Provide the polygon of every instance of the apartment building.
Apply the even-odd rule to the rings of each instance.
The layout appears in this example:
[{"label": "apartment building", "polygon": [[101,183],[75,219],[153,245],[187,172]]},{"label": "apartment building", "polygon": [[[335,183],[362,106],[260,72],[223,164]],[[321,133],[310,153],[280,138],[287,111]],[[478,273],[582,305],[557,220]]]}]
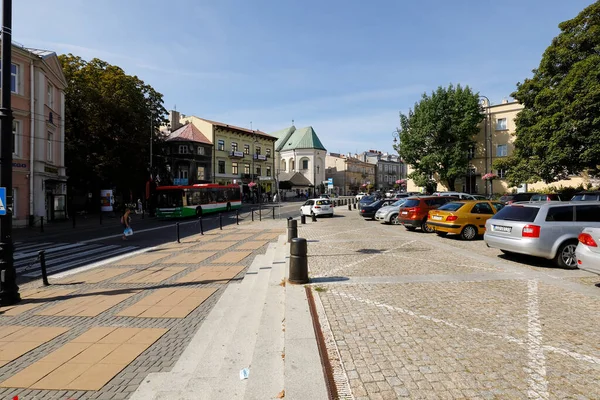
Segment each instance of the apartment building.
[{"label": "apartment building", "polygon": [[198,131],[212,143],[212,151],[211,182],[222,184],[241,184],[245,192],[249,190],[248,184],[252,182],[260,185],[262,193],[273,193],[276,187],[274,174],[275,168],[275,144],[276,138],[261,131],[243,128],[194,116],[187,116],[175,111],[170,111],[170,127],[172,131],[178,129],[185,124],[193,124]]},{"label": "apartment building", "polygon": [[375,150],[370,150],[359,154],[359,159],[365,162],[376,165],[375,185],[374,187],[379,190],[388,190],[393,188],[397,180],[404,178],[404,165],[400,160],[399,156]]},{"label": "apartment building", "polygon": [[334,189],[338,195],[350,195],[366,189],[367,186],[375,184],[375,173],[376,165],[360,160],[358,155],[332,153],[326,154],[326,179],[332,178]]},{"label": "apartment building", "polygon": [[13,204],[13,226],[24,226],[30,223],[38,223],[41,216],[47,221],[63,219],[67,217],[66,201],[67,187],[67,179],[64,158],[64,138],[65,134],[64,117],[65,102],[64,91],[67,85],[59,60],[55,52],[28,48],[13,44],[12,49],[11,83],[13,118],[13,186],[12,190]]}]

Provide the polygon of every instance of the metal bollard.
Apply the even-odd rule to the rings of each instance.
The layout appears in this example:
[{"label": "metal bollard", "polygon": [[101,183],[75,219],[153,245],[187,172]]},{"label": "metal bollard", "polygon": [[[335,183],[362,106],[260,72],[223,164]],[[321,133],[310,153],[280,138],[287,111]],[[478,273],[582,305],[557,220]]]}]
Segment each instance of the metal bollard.
[{"label": "metal bollard", "polygon": [[302,238],[292,238],[290,244],[289,278],[288,281],[293,284],[305,284],[309,282],[308,274],[307,245],[306,239]]},{"label": "metal bollard", "polygon": [[356,209],[357,207],[357,205],[355,201],[353,204],[353,208]]},{"label": "metal bollard", "polygon": [[42,215],[41,220],[41,226],[40,226],[42,234],[44,231],[44,218]]},{"label": "metal bollard", "polygon": [[274,205],[273,208],[272,215],[273,213],[272,219],[276,219],[275,218],[276,207]]},{"label": "metal bollard", "polygon": [[236,210],[236,225],[239,225],[239,210]]},{"label": "metal bollard", "polygon": [[316,214],[312,213],[314,214],[311,214],[312,222],[317,222],[317,219]]},{"label": "metal bollard", "polygon": [[201,215],[199,218],[199,222],[200,234],[203,235],[204,235],[203,227],[203,223]]},{"label": "metal bollard", "polygon": [[219,227],[221,231],[223,229],[222,220],[222,215],[223,214],[219,213]]},{"label": "metal bollard", "polygon": [[259,221],[262,221],[262,207],[259,206]]},{"label": "metal bollard", "polygon": [[351,204],[348,204],[348,210],[350,210],[351,212],[352,208]]},{"label": "metal bollard", "polygon": [[42,277],[42,278],[44,286],[49,286],[49,284],[47,276],[46,263],[45,256],[45,252],[46,251],[43,250],[39,251],[40,264]]},{"label": "metal bollard", "polygon": [[297,220],[293,220],[293,219],[288,221],[288,242],[291,242],[292,239],[297,238]]},{"label": "metal bollard", "polygon": [[251,212],[251,221],[254,221],[254,209],[252,209]]},{"label": "metal bollard", "polygon": [[303,213],[301,216],[301,224],[306,224],[306,217]]},{"label": "metal bollard", "polygon": [[180,243],[180,225],[178,221],[176,224],[176,226],[177,242]]}]

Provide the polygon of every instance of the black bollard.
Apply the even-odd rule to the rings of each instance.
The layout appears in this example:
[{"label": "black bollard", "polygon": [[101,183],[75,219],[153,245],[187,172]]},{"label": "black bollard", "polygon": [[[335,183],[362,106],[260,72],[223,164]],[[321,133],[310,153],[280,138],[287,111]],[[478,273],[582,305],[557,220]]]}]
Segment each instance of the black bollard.
[{"label": "black bollard", "polygon": [[301,224],[306,224],[306,217],[303,213],[301,216]]},{"label": "black bollard", "polygon": [[199,224],[200,234],[203,235],[204,235],[203,227],[203,223],[201,215],[199,218]]},{"label": "black bollard", "polygon": [[180,225],[178,221],[176,224],[176,226],[177,242],[180,243]]},{"label": "black bollard", "polygon": [[223,214],[219,213],[219,227],[221,231],[223,229],[222,220],[222,215]]},{"label": "black bollard", "polygon": [[251,212],[251,221],[254,221],[254,209],[252,209]]},{"label": "black bollard", "polygon": [[357,207],[356,202],[353,203],[353,208],[356,209]]},{"label": "black bollard", "polygon": [[44,286],[49,286],[49,284],[47,276],[46,263],[45,256],[45,252],[46,251],[42,250],[37,254],[39,255],[40,263],[42,278]]},{"label": "black bollard", "polygon": [[239,225],[239,210],[236,210],[236,225]]},{"label": "black bollard", "polygon": [[293,219],[288,221],[288,242],[292,242],[290,241],[294,238],[297,238],[297,220],[293,220]]},{"label": "black bollard", "polygon": [[276,208],[277,207],[273,206],[273,214],[272,219],[275,219],[275,216]]},{"label": "black bollard", "polygon": [[350,210],[351,212],[352,208],[351,204],[348,204],[348,210]]},{"label": "black bollard", "polygon": [[290,244],[289,278],[289,282],[293,284],[305,284],[309,282],[308,273],[307,250],[307,241],[303,238],[292,238]]},{"label": "black bollard", "polygon": [[312,213],[314,214],[311,214],[312,222],[317,222],[317,219],[316,214]]},{"label": "black bollard", "polygon": [[43,234],[44,230],[44,218],[42,215],[41,220],[41,231]]}]

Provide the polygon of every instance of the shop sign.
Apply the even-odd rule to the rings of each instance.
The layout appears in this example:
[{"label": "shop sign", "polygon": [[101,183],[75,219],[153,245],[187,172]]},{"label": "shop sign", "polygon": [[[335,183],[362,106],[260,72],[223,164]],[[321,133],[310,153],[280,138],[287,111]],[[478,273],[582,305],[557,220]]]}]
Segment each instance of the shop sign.
[{"label": "shop sign", "polygon": [[13,168],[27,168],[27,164],[26,163],[18,162],[13,162],[12,164]]},{"label": "shop sign", "polygon": [[54,174],[58,174],[58,168],[47,166],[44,167],[44,172]]},{"label": "shop sign", "polygon": [[267,159],[266,155],[264,155],[258,154],[260,155],[255,154],[254,157],[255,160],[260,160],[265,161]]}]

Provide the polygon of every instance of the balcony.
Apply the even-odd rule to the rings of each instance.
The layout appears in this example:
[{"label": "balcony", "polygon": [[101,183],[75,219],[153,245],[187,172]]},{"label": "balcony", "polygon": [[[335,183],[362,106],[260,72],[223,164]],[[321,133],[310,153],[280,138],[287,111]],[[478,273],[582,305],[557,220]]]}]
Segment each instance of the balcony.
[{"label": "balcony", "polygon": [[253,157],[254,160],[261,161],[266,161],[267,159],[266,155],[258,154],[254,154]]},{"label": "balcony", "polygon": [[229,157],[231,158],[240,159],[244,158],[244,152],[240,151],[230,151],[229,153]]}]

